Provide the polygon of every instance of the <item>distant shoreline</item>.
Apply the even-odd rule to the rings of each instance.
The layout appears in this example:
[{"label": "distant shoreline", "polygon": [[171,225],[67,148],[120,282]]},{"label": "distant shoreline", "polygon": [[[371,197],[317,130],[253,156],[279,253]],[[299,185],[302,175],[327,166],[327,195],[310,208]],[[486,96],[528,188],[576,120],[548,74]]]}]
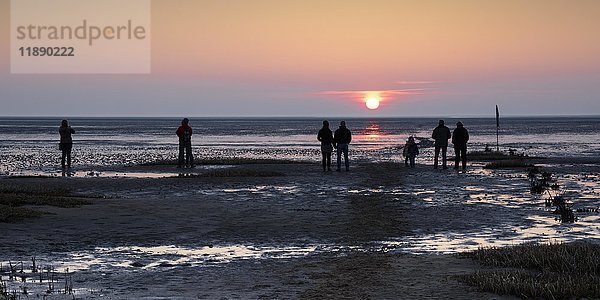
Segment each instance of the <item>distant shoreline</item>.
[{"label": "distant shoreline", "polygon": [[[179,119],[184,116],[192,119],[201,120],[300,120],[343,119],[360,120],[375,119],[379,120],[416,119],[494,119],[496,118],[491,114],[486,116],[399,116],[395,117],[387,116],[374,116],[370,117],[366,116],[189,116],[185,115],[177,116],[67,116],[63,115],[57,116],[0,116],[0,119],[44,119],[42,120],[67,118],[72,119],[112,119],[116,120],[125,119],[154,119],[158,120],[163,119]],[[500,117],[503,119],[548,119],[552,118],[565,119],[593,119],[600,118],[600,115],[508,115]]]}]

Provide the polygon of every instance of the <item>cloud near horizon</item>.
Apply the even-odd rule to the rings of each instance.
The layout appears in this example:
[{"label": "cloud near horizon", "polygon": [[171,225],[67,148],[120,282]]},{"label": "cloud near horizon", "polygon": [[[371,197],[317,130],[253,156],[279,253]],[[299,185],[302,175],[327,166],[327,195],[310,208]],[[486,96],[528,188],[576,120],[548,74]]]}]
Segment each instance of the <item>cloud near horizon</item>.
[{"label": "cloud near horizon", "polygon": [[425,91],[430,89],[420,88],[416,88],[412,89],[399,89],[377,90],[338,90],[320,91],[315,94],[322,95],[351,95],[362,94],[377,93],[383,95],[421,95],[425,94]]},{"label": "cloud near horizon", "polygon": [[[405,88],[403,89],[358,90],[327,90],[316,92],[317,95],[325,96],[342,97],[353,99],[355,101],[360,102],[365,101],[370,98],[376,98],[382,101],[399,100],[408,96],[414,96],[430,94],[435,88]],[[413,84],[423,84],[423,82],[414,82]]]}]

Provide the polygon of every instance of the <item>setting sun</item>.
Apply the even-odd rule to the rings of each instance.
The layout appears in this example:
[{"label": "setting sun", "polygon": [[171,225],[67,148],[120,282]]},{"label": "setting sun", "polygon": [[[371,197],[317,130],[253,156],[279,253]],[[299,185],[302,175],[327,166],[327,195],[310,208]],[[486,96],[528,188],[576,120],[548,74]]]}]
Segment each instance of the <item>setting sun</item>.
[{"label": "setting sun", "polygon": [[380,104],[380,99],[377,97],[370,97],[366,99],[366,107],[369,109],[374,110],[378,108]]}]

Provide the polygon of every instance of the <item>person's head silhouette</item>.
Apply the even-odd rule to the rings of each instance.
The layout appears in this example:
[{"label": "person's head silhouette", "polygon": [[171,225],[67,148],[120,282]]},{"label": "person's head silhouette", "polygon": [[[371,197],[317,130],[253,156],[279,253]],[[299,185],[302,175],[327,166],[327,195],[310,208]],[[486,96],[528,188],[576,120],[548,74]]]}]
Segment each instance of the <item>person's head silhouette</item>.
[{"label": "person's head silhouette", "polygon": [[345,121],[341,121],[340,124],[341,127],[346,127],[346,122]]},{"label": "person's head silhouette", "polygon": [[444,126],[445,123],[444,120],[439,120],[439,126]]},{"label": "person's head silhouette", "polygon": [[68,125],[68,121],[66,120],[62,120],[61,125],[63,127],[67,127]]},{"label": "person's head silhouette", "polygon": [[460,122],[457,122],[456,126],[459,127],[463,127],[464,126],[463,123],[459,121]]},{"label": "person's head silhouette", "polygon": [[323,123],[323,127],[328,128],[329,128],[329,122],[326,120],[324,120]]},{"label": "person's head silhouette", "polygon": [[184,118],[181,123],[183,124],[181,125],[187,125],[189,123],[189,119],[188,118]]}]

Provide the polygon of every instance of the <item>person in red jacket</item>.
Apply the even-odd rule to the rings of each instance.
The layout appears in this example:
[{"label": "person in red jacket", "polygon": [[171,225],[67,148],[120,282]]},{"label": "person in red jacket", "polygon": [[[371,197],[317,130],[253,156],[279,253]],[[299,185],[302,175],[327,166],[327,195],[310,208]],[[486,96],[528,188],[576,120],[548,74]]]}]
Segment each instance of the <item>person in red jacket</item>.
[{"label": "person in red jacket", "polygon": [[[189,118],[184,118],[181,123],[181,126],[177,129],[176,133],[179,138],[179,147],[178,168],[187,167],[194,168],[194,160],[192,150],[191,139],[192,133],[192,129],[189,125]],[[185,153],[185,160],[184,157],[184,151]]]}]

